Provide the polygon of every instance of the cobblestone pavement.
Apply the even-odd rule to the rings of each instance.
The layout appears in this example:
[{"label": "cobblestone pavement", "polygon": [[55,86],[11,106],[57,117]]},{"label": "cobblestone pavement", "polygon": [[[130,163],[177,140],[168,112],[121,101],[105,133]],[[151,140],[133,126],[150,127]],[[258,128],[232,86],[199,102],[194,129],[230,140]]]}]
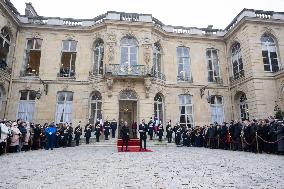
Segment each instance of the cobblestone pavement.
[{"label": "cobblestone pavement", "polygon": [[71,148],[62,148],[51,151],[40,150],[0,156],[0,188],[19,189],[38,189],[42,188],[59,189],[67,188],[73,189],[77,188],[84,189],[115,188],[119,189],[124,188],[130,189],[135,188],[141,188],[145,189],[152,188],[163,189],[186,188],[239,188],[243,189],[250,188],[284,188],[284,156],[238,152],[189,147],[150,147],[155,152],[139,153],[130,153],[126,152],[118,153],[115,147],[80,146]]}]

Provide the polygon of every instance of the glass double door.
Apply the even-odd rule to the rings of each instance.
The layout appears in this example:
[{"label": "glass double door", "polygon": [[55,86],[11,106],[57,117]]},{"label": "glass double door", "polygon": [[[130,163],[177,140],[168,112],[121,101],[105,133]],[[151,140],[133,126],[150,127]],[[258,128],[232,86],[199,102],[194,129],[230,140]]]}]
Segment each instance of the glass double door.
[{"label": "glass double door", "polygon": [[127,126],[129,127],[130,133],[130,138],[133,138],[132,125],[132,124],[136,122],[137,124],[137,101],[131,100],[120,100],[119,103],[119,131],[118,135],[120,139],[121,138],[121,134],[120,132],[122,125],[122,123],[127,122]]}]

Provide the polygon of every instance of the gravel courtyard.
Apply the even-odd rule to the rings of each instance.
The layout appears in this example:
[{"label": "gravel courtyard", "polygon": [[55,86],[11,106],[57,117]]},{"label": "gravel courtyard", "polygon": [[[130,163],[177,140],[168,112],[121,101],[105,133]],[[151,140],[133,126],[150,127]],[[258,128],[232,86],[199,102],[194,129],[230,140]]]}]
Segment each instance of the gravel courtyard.
[{"label": "gravel courtyard", "polygon": [[71,148],[62,148],[51,151],[40,150],[0,156],[0,188],[17,189],[36,189],[43,188],[58,189],[67,188],[73,189],[78,188],[82,189],[115,188],[119,189],[124,188],[156,188],[160,189],[189,188],[239,188],[243,189],[250,188],[284,188],[284,156],[238,152],[189,147],[150,147],[154,152],[138,153],[130,153],[126,152],[118,153],[116,147],[97,147],[93,145],[91,146],[83,146]]}]

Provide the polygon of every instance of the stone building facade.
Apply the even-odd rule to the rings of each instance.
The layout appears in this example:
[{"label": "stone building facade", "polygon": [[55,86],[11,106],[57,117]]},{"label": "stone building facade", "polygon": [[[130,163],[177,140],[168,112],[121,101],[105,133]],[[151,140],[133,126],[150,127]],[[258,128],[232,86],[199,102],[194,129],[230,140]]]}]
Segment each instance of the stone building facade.
[{"label": "stone building facade", "polygon": [[179,121],[186,125],[201,125],[216,121],[221,122],[233,119],[258,118],[274,115],[276,106],[284,110],[284,73],[282,60],[284,60],[284,13],[244,9],[224,30],[214,29],[210,25],[206,28],[184,27],[178,27],[167,25],[148,14],[133,14],[118,12],[109,12],[88,20],[45,17],[39,16],[30,3],[26,4],[25,15],[20,15],[14,6],[7,0],[0,2],[1,11],[0,18],[1,38],[9,42],[8,52],[5,51],[5,45],[1,46],[1,59],[7,63],[7,67],[1,69],[1,116],[10,119],[20,118],[36,122],[71,122],[76,125],[79,121],[86,122],[94,122],[97,118],[123,120],[130,122],[157,117],[164,122],[171,120],[175,123]]}]

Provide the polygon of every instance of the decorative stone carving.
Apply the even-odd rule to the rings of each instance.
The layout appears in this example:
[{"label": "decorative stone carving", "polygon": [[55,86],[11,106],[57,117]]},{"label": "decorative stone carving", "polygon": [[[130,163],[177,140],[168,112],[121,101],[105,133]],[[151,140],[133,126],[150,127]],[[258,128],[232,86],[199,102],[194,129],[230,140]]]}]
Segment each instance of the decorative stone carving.
[{"label": "decorative stone carving", "polygon": [[183,94],[185,94],[193,96],[190,90],[191,89],[185,88],[183,88]]},{"label": "decorative stone carving", "polygon": [[125,79],[124,86],[126,88],[133,89],[134,87],[134,83],[131,79],[127,79],[126,81]]},{"label": "decorative stone carving", "polygon": [[108,48],[108,60],[109,64],[113,64],[115,52],[115,43],[109,43],[107,44]]},{"label": "decorative stone carving", "polygon": [[150,90],[152,85],[151,78],[145,78],[144,80],[144,84],[145,88],[146,98],[150,98],[149,97]]},{"label": "decorative stone carving", "polygon": [[70,84],[66,83],[62,85],[62,91],[67,91],[69,87],[69,85]]},{"label": "decorative stone carving", "polygon": [[66,40],[75,40],[75,35],[70,34],[66,34],[65,36]]},{"label": "decorative stone carving", "polygon": [[111,42],[116,43],[116,34],[114,32],[110,32],[108,33],[107,34],[107,42]]},{"label": "decorative stone carving", "polygon": [[152,45],[150,44],[144,44],[142,45],[143,49],[143,53],[144,61],[146,64],[146,65],[150,65],[149,64],[151,60],[151,49]]},{"label": "decorative stone carving", "polygon": [[108,90],[108,97],[111,97],[112,95],[113,84],[114,82],[112,78],[108,78],[106,82]]}]

